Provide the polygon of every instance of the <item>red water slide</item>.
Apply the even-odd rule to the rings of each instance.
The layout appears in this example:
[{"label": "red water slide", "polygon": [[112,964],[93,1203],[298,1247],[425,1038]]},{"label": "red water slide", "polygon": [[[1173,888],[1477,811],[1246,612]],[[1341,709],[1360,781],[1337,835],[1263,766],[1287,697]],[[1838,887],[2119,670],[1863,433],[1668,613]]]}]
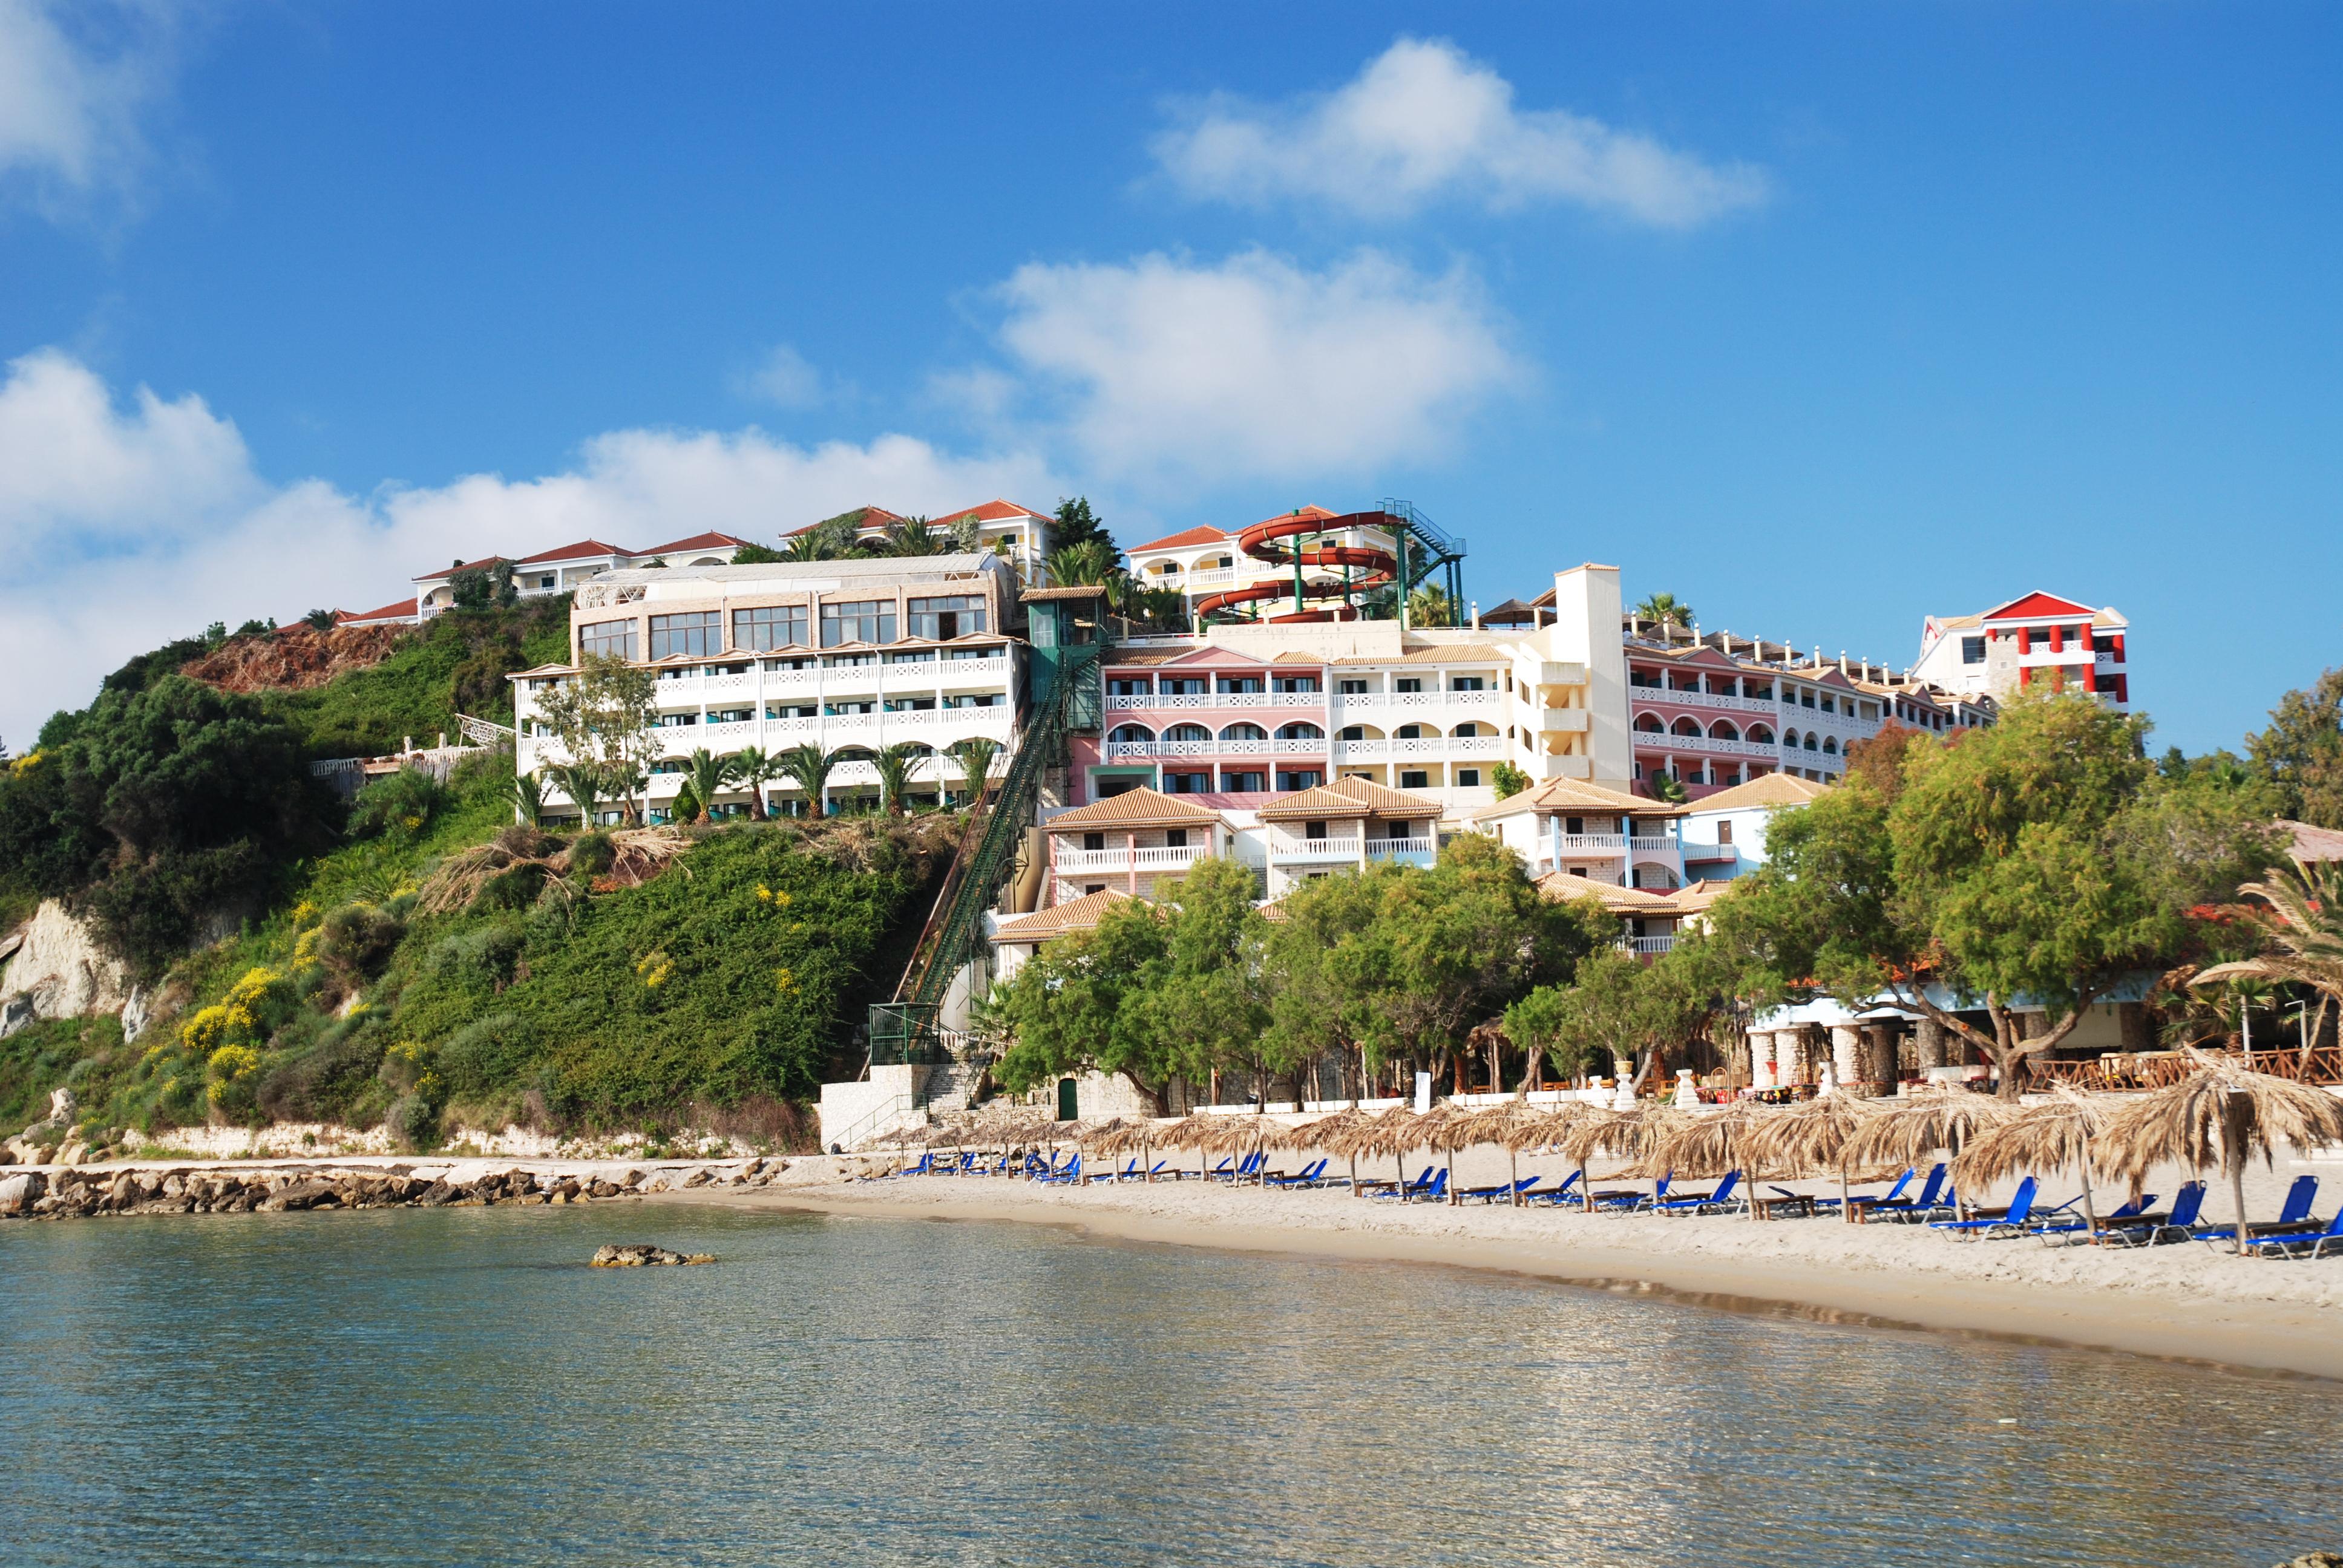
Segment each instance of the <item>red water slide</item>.
[{"label": "red water slide", "polygon": [[[1280,542],[1365,528],[1391,528],[1393,521],[1381,510],[1332,517],[1292,515],[1269,519],[1242,531],[1237,547],[1249,558],[1286,567],[1355,568],[1370,574],[1342,584],[1304,582],[1300,596],[1304,601],[1339,599],[1345,601],[1335,608],[1298,610],[1264,618],[1277,623],[1329,621],[1353,614],[1348,600],[1353,595],[1390,586],[1395,579],[1398,561],[1390,551],[1365,547],[1322,545],[1310,550]],[[1294,585],[1266,578],[1209,595],[1197,602],[1197,613],[1207,618],[1240,604],[1294,598]]]}]

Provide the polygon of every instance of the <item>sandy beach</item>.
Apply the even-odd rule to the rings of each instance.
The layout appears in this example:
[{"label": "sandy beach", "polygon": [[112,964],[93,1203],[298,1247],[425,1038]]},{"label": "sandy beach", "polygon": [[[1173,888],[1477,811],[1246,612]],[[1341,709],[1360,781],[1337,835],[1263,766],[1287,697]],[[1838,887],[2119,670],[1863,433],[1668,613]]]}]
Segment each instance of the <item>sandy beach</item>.
[{"label": "sandy beach", "polygon": [[[1663,1291],[1733,1309],[1799,1312],[1877,1325],[2006,1336],[2241,1367],[2343,1379],[2343,1256],[2310,1261],[2241,1258],[2195,1241],[2145,1249],[2047,1247],[2033,1238],[1967,1243],[1916,1225],[1851,1225],[1827,1219],[1756,1222],[1745,1218],[1587,1215],[1570,1210],[1393,1203],[1353,1198],[1345,1188],[1289,1192],[1190,1181],[1058,1187],[996,1178],[839,1179],[860,1161],[799,1160],[773,1186],[747,1191],[716,1186],[653,1194],[649,1202],[701,1202],[850,1215],[1067,1225],[1114,1241],[1495,1270],[1595,1287]],[[2276,1171],[2254,1171],[2247,1200],[2257,1216],[2274,1214],[2282,1186],[2298,1171],[2323,1174],[2322,1217],[2343,1193],[2343,1165],[2280,1162]],[[1503,1158],[1483,1151],[1459,1161],[1460,1179],[1503,1180]],[[2226,1221],[2226,1195],[2216,1191],[2206,1219]],[[2161,1171],[2150,1189],[2169,1194],[2181,1176]]]}]

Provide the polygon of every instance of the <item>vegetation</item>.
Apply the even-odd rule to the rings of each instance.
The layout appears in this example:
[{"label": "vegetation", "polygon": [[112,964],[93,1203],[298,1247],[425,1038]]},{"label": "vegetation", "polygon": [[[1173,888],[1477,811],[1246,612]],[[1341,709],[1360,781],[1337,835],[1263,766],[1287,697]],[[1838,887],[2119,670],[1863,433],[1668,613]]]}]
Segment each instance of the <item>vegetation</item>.
[{"label": "vegetation", "polygon": [[1631,613],[1639,618],[1688,628],[1695,622],[1696,615],[1692,607],[1671,593],[1661,592],[1648,595]]},{"label": "vegetation", "polygon": [[263,700],[299,734],[311,757],[378,756],[396,752],[408,736],[421,739],[457,729],[458,715],[468,714],[509,726],[514,721],[509,674],[540,665],[568,662],[568,597],[533,598],[511,608],[440,614],[411,634],[381,663],[307,690],[266,694]]},{"label": "vegetation", "polygon": [[2278,789],[2279,806],[2286,816],[2325,828],[2343,829],[2343,667],[2325,671],[2309,689],[2288,692],[2271,713],[2269,727],[2248,739],[2248,752],[2253,768]]}]

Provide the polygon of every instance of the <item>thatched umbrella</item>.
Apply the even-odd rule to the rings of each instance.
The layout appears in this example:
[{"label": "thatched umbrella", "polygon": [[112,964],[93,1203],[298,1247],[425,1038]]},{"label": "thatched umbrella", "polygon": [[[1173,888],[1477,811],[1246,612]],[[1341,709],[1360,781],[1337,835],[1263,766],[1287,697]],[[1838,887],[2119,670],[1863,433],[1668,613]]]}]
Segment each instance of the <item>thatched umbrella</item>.
[{"label": "thatched umbrella", "polygon": [[1415,1121],[1414,1135],[1433,1152],[1445,1154],[1446,1183],[1450,1203],[1462,1202],[1455,1191],[1454,1157],[1456,1151],[1476,1141],[1472,1130],[1480,1113],[1446,1100]]},{"label": "thatched umbrella", "polygon": [[1877,1112],[1870,1110],[1868,1101],[1834,1091],[1755,1121],[1747,1135],[1747,1147],[1755,1159],[1787,1171],[1834,1170],[1839,1178],[1842,1218],[1853,1219],[1846,1202],[1850,1170],[1855,1165],[1848,1146]]},{"label": "thatched umbrella", "polygon": [[[1519,1188],[1518,1156],[1522,1145],[1514,1141],[1517,1133],[1540,1118],[1538,1111],[1517,1098],[1473,1111],[1459,1132],[1467,1139],[1467,1145],[1490,1144],[1507,1150],[1511,1172],[1510,1186]],[[1518,1207],[1520,1201],[1517,1194],[1509,1199]]]},{"label": "thatched umbrella", "polygon": [[2090,1181],[2090,1164],[2094,1141],[2102,1136],[2112,1111],[2105,1097],[2082,1095],[2063,1084],[2054,1084],[2050,1095],[1976,1138],[1951,1164],[1956,1188],[1980,1191],[2013,1174],[2058,1169],[2072,1163],[2080,1169],[2083,1209],[2092,1243],[2098,1243],[2098,1228]]},{"label": "thatched umbrella", "polygon": [[[1682,1128],[1691,1118],[1688,1113],[1659,1102],[1639,1102],[1631,1109],[1599,1110],[1575,1122],[1558,1142],[1564,1153],[1577,1162],[1584,1206],[1591,1213],[1593,1207],[1592,1183],[1585,1171],[1589,1158],[1598,1152],[1631,1161],[1644,1161],[1662,1138]],[[1666,1176],[1665,1171],[1652,1175],[1656,1198],[1658,1181]],[[1645,1173],[1640,1164],[1633,1174],[1639,1178]]]},{"label": "thatched umbrella", "polygon": [[1296,1146],[1306,1145],[1335,1157],[1347,1156],[1353,1194],[1357,1190],[1357,1136],[1362,1129],[1374,1124],[1376,1114],[1353,1107],[1332,1113],[1294,1130],[1292,1136]]},{"label": "thatched umbrella", "polygon": [[2200,1170],[2217,1161],[2229,1178],[2237,1224],[2237,1250],[2241,1256],[2248,1251],[2243,1187],[2244,1166],[2257,1151],[2272,1167],[2278,1141],[2305,1150],[2343,1142],[2343,1103],[2321,1089],[2246,1069],[2232,1060],[2186,1048],[2195,1070],[2178,1082],[2147,1094],[2111,1115],[2097,1142],[2097,1164],[2102,1172],[2141,1184],[2152,1165],[2169,1161]]},{"label": "thatched umbrella", "polygon": [[1259,1113],[1230,1115],[1213,1119],[1223,1125],[1214,1140],[1212,1151],[1229,1153],[1232,1158],[1232,1184],[1236,1184],[1245,1159],[1257,1153],[1262,1156],[1256,1180],[1265,1186],[1267,1151],[1282,1147],[1288,1129],[1266,1115]]},{"label": "thatched umbrella", "polygon": [[1845,1156],[1849,1166],[1896,1165],[1916,1168],[1939,1149],[1956,1157],[1976,1139],[2020,1114],[2021,1107],[1995,1096],[1971,1092],[1964,1089],[1928,1088],[1918,1091],[1872,1113],[1850,1141]]},{"label": "thatched umbrella", "polygon": [[[1753,1185],[1762,1165],[1750,1146],[1753,1131],[1774,1109],[1755,1101],[1734,1101],[1718,1111],[1693,1116],[1660,1139],[1650,1160],[1674,1173],[1702,1180],[1719,1180],[1730,1172],[1740,1171],[1741,1180]],[[1760,1216],[1754,1201],[1749,1208],[1753,1220]]]},{"label": "thatched umbrella", "polygon": [[1394,1158],[1398,1191],[1404,1193],[1406,1185],[1404,1168],[1405,1155],[1422,1141],[1414,1129],[1421,1117],[1403,1105],[1373,1115],[1372,1125],[1363,1125],[1355,1136],[1358,1154],[1386,1155]]},{"label": "thatched umbrella", "polygon": [[1158,1135],[1161,1144],[1168,1149],[1195,1149],[1200,1154],[1199,1179],[1208,1176],[1212,1141],[1224,1130],[1222,1124],[1228,1119],[1192,1112],[1186,1117],[1161,1130]]}]

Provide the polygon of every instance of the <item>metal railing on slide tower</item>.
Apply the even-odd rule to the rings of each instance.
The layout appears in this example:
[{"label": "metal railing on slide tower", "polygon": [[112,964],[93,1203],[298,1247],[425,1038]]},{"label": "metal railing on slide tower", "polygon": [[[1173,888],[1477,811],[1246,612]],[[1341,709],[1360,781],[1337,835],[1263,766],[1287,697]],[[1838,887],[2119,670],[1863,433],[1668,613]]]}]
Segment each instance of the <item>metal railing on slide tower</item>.
[{"label": "metal railing on slide tower", "polygon": [[1451,536],[1405,499],[1384,498],[1381,506],[1400,545],[1400,594],[1403,598],[1436,573],[1442,577],[1442,586],[1455,616],[1463,616],[1462,567],[1466,552],[1466,542],[1460,537]]}]

